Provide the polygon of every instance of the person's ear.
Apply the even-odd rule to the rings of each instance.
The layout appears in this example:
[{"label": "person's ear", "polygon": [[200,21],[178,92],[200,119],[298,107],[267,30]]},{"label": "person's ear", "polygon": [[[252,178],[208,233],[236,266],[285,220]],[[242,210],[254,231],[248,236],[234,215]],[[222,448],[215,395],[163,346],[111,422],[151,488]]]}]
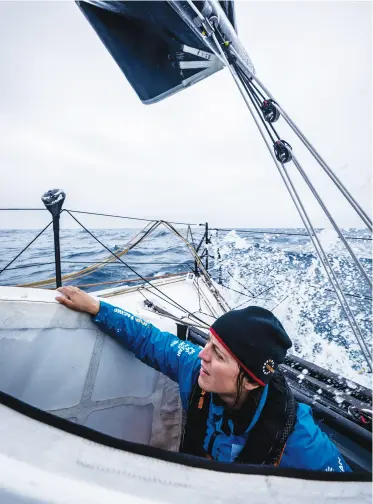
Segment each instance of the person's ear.
[{"label": "person's ear", "polygon": [[246,377],[245,377],[243,381],[243,389],[249,392],[258,388],[259,386],[259,384],[248,381]]}]

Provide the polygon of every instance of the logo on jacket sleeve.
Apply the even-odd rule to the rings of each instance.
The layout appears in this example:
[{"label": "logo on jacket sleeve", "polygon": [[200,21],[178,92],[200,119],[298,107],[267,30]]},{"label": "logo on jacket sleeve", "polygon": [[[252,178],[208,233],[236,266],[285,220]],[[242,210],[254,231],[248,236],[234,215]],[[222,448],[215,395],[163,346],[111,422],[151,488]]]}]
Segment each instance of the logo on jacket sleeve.
[{"label": "logo on jacket sleeve", "polygon": [[184,352],[185,352],[189,355],[193,355],[196,351],[192,346],[187,343],[176,338],[170,345],[170,347],[174,347],[176,344],[178,347],[177,357],[181,357],[179,356]]},{"label": "logo on jacket sleeve", "polygon": [[[339,472],[345,472],[344,466],[340,457],[338,457],[338,466]],[[326,466],[328,467],[324,470],[327,472],[334,472],[336,469],[331,466]]]},{"label": "logo on jacket sleeve", "polygon": [[272,359],[268,359],[264,362],[262,370],[264,375],[268,375],[271,373],[273,374],[275,371],[275,364],[273,360]]}]

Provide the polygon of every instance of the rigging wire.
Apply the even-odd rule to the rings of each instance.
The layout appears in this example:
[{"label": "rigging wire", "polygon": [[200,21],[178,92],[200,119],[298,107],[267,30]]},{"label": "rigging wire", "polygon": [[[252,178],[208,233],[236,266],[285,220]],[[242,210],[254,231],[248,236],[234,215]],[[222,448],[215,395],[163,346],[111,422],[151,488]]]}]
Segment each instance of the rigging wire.
[{"label": "rigging wire", "polygon": [[[223,283],[219,284],[226,289],[234,292],[246,297],[250,299],[250,300],[254,299],[271,300],[267,298],[262,298],[260,293],[256,295],[250,295],[237,290]],[[272,286],[267,289],[263,292],[266,292],[271,289],[275,287],[273,286]]]},{"label": "rigging wire", "polygon": [[237,280],[228,269],[226,271],[229,276],[237,283],[242,287],[249,293],[252,298],[254,295],[249,289],[249,288],[244,285]]},{"label": "rigging wire", "polygon": [[4,268],[0,270],[0,274],[7,270],[9,266],[27,250],[46,230],[52,223],[52,220],[48,225],[43,228],[34,238],[34,239],[25,246],[17,256],[12,259]]},{"label": "rigging wire", "polygon": [[[92,287],[103,285],[109,285],[123,283],[131,283],[140,282],[142,279],[138,277],[128,278],[115,280],[98,282],[85,284],[78,284],[79,288],[83,288]],[[162,275],[144,277],[146,280],[153,281],[160,279],[168,278],[173,277],[179,276],[187,272],[181,272],[179,273],[174,273]],[[165,299],[162,300],[166,301]]]},{"label": "rigging wire", "polygon": [[[241,70],[239,69],[240,74],[239,72],[238,74],[240,78],[242,84],[255,109],[267,132],[273,144],[275,143],[275,139],[274,139],[266,121],[264,119],[257,104],[255,102],[251,94],[250,89],[247,84],[243,79]],[[279,136],[273,126],[269,123],[272,127],[272,129],[276,135],[279,140]]]},{"label": "rigging wire", "polygon": [[262,113],[260,109],[261,105],[260,101],[255,92],[251,86],[251,82],[246,75],[239,66],[235,66],[237,72],[249,96],[253,95],[257,100],[257,105],[254,104],[253,100],[251,100],[256,110],[258,115],[265,126],[268,133],[273,143],[275,143],[273,136],[269,133],[268,126],[272,129],[272,131],[277,138],[277,140],[280,140],[280,137],[272,123],[273,122],[268,122],[264,118]]},{"label": "rigging wire", "polygon": [[[372,285],[371,281],[368,275],[347,241],[324,203],[311,182],[293,154],[292,156],[293,162],[321,207],[348,251],[364,279],[371,287]],[[253,104],[256,111],[272,141],[272,143],[275,143],[272,136],[269,132],[266,122],[254,102],[251,96],[249,79],[247,77],[238,65],[232,65],[235,69],[248,94],[250,99]],[[279,140],[280,138],[271,122],[269,124]]]},{"label": "rigging wire", "polygon": [[47,208],[0,208],[0,211],[47,211]]},{"label": "rigging wire", "polygon": [[[159,226],[160,222],[153,221],[149,227],[149,223],[139,232],[134,235],[126,244],[124,249],[118,251],[116,255],[120,257],[121,256],[126,254],[143,240],[155,229]],[[100,263],[95,263],[91,266],[85,268],[81,270],[69,273],[62,276],[63,281],[76,279],[90,274],[102,268],[107,264],[111,264],[114,260],[111,256],[103,261],[103,265],[100,265]],[[50,278],[46,280],[23,284],[19,285],[25,287],[35,287],[46,286],[51,284],[55,282],[55,278]],[[138,236],[142,235],[142,236],[135,241]]]},{"label": "rigging wire", "polygon": [[300,173],[314,196],[318,202],[331,223],[334,229],[343,243],[359,270],[362,275],[372,289],[372,283],[367,273],[358,259],[336,223],[334,219],[313,185],[308,177],[302,168],[300,164],[294,155],[292,159],[294,164]]},{"label": "rigging wire", "polygon": [[[339,285],[338,280],[335,276],[333,270],[323,249],[317,237],[317,235],[307,214],[303,206],[301,201],[299,200],[299,196],[283,164],[282,163],[283,174],[281,175],[284,180],[284,176],[286,177],[293,191],[294,192],[289,191],[292,196],[294,202],[295,202],[294,197],[298,200],[298,204],[301,208],[304,213],[300,212],[301,217],[306,227],[309,232],[309,236],[313,242],[315,246],[316,250],[319,255],[320,259],[325,267],[326,263],[328,267],[325,270],[329,277],[337,295],[339,298],[338,291],[339,290],[343,297],[343,292]],[[262,121],[263,122],[262,116],[258,110],[257,105],[255,105],[255,101],[258,102],[258,99],[255,93],[251,87],[252,82],[248,78],[241,68],[237,66],[232,65],[235,69],[239,78],[241,75],[241,83],[243,87],[246,91],[252,103],[252,104],[259,116]],[[72,212],[93,214],[94,215],[98,215],[114,217],[119,217],[121,216],[116,216],[105,214],[99,214],[88,212],[70,211]],[[111,253],[118,259],[126,266],[131,269],[130,266],[123,261],[118,256],[107,249]],[[80,223],[79,223],[88,233],[106,248],[101,242]],[[26,249],[24,249],[17,257],[2,270],[0,272],[1,273],[21,255]],[[269,137],[270,137],[273,142],[273,138],[265,123],[263,123]],[[336,283],[336,288],[331,279],[329,272],[333,275]],[[147,219],[142,219],[127,217],[122,217],[120,218],[125,218],[139,220],[149,220]],[[351,313],[353,321],[356,325],[359,332],[359,328],[357,325],[352,312]],[[221,51],[224,60],[225,55],[223,51]],[[349,245],[344,242],[350,252]],[[323,254],[325,263],[325,265],[321,257]],[[215,39],[215,42],[220,50],[220,47]],[[363,343],[365,343],[364,339],[360,333]],[[276,130],[270,125],[271,127],[276,134]],[[349,309],[348,302],[344,300],[347,304],[347,308]],[[354,239],[365,239],[363,238],[351,238]],[[363,270],[366,277],[367,275],[364,269]],[[227,59],[226,61],[227,66],[229,66]],[[75,218],[72,214],[68,211],[73,218]],[[176,224],[186,224],[184,223],[173,223]],[[343,240],[343,235],[339,237]],[[32,241],[35,241],[39,235]],[[26,248],[33,243],[31,242]],[[343,308],[346,309],[341,302]],[[205,20],[205,19],[202,15],[202,19]],[[308,226],[307,226],[305,221],[307,221]],[[17,269],[15,268],[8,268],[11,269]],[[11,210],[17,210],[16,208]],[[38,208],[33,210],[39,210]],[[274,234],[280,234],[279,232]],[[344,237],[345,239],[350,237]],[[47,227],[51,224],[50,222]],[[281,233],[284,234],[289,234],[287,233]],[[255,86],[253,87],[257,90]],[[348,199],[346,195],[344,196]],[[75,220],[79,222],[76,218]],[[354,329],[352,325],[350,326]],[[316,245],[317,242],[318,248]],[[353,254],[353,258],[355,257]]]},{"label": "rigging wire", "polygon": [[[181,319],[178,317],[166,312],[162,311],[151,301],[145,295],[142,291],[138,291],[145,299],[149,304],[151,310],[156,312],[163,317],[165,317],[180,323]],[[210,325],[206,323],[203,326],[195,324],[188,322],[183,318],[182,323],[189,326],[194,327],[205,329],[210,327]],[[205,314],[210,317],[214,317],[211,315]],[[147,292],[150,292],[147,290],[146,288]]]},{"label": "rigging wire", "polygon": [[[152,222],[155,220],[153,219],[142,218],[134,217],[124,216],[109,214],[100,213],[83,211],[66,209],[67,212],[91,215],[99,216],[110,217],[125,219],[143,221],[148,222]],[[201,226],[204,224],[199,224],[180,222],[167,221],[167,222],[171,222],[173,224],[191,226]],[[165,221],[162,219],[157,219],[158,221],[163,222]]]},{"label": "rigging wire", "polygon": [[255,74],[253,74],[250,68],[237,51],[230,45],[229,47],[230,55],[235,57],[241,66],[247,73],[251,80],[256,82],[269,97],[273,102],[281,115],[296,134],[307,148],[322,168],[324,171],[335,184],[353,208],[363,221],[370,231],[372,231],[372,221],[367,214],[347,189],[334,172],[312,145],[301,131],[275,99],[273,95],[269,91],[263,84]]},{"label": "rigging wire", "polygon": [[[151,288],[157,291],[167,298],[169,303],[175,307],[176,307],[195,318],[199,322],[206,325],[204,321],[198,317],[190,313],[190,312],[159,289],[156,286],[152,285],[150,281],[145,279],[142,275],[138,274],[134,269],[113,252],[105,245],[78,220],[75,216],[70,213],[70,211],[66,210],[76,222],[102,246],[111,254],[115,257],[125,266],[129,269],[143,281],[151,286]],[[153,294],[160,297],[155,291]]]},{"label": "rigging wire", "polygon": [[314,244],[316,250],[328,276],[334,288],[349,322],[352,330],[361,349],[363,355],[371,371],[372,371],[372,366],[370,354],[367,349],[367,345],[361,333],[358,325],[346,299],[340,291],[338,280],[337,280],[322,246],[319,240],[296,190],[284,166],[283,162],[278,163],[277,152],[275,156],[262,130],[258,121],[242,88],[242,83],[237,73],[234,65],[231,65],[212,28],[211,36],[214,41],[216,47],[235,81],[240,92],[265,142],[284,182],[290,194],[302,220]]}]

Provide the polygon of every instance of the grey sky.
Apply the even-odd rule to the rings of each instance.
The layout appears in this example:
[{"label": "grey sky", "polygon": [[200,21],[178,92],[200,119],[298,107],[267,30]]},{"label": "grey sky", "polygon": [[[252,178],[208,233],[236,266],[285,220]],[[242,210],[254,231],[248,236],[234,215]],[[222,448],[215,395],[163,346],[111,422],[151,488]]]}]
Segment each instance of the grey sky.
[{"label": "grey sky", "polygon": [[[60,187],[67,193],[66,206],[70,208],[198,223],[206,220],[214,226],[269,227],[300,227],[301,223],[273,162],[229,73],[225,70],[158,104],[147,106],[143,105],[76,5],[71,2],[13,2],[0,2],[0,65],[1,71],[0,114],[0,206],[40,206],[40,195],[49,188]],[[372,4],[367,2],[246,2],[236,2],[239,34],[256,68],[257,74],[366,209],[371,213],[372,120]],[[282,121],[278,125],[283,138],[292,144],[298,158],[314,181],[342,226],[362,226],[361,222],[343,201],[321,170]],[[46,221],[46,217],[0,214],[0,227],[36,227]],[[306,200],[317,225],[326,225],[312,198]],[[91,219],[89,225],[115,225]]]}]

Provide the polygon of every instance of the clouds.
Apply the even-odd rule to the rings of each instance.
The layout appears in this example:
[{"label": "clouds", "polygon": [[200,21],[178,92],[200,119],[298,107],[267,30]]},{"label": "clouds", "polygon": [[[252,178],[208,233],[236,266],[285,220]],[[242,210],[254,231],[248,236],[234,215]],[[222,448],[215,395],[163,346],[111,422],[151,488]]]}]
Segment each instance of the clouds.
[{"label": "clouds", "polygon": [[[143,106],[111,57],[76,6],[69,2],[0,2],[0,62],[2,70],[2,90],[0,96],[0,206],[38,206],[40,195],[51,187],[60,187],[67,192],[66,205],[87,210],[196,222],[207,220],[214,226],[296,226],[301,224],[268,152],[228,72],[223,71],[159,104]],[[236,2],[239,34],[262,80],[368,211],[370,203],[371,135],[371,4],[364,2]],[[277,125],[281,134],[296,150],[298,158],[328,202],[341,226],[359,226],[360,222],[335,191],[316,163],[282,122]],[[317,225],[324,225],[316,204],[306,198]],[[2,228],[17,225],[16,218],[3,217]]]}]

